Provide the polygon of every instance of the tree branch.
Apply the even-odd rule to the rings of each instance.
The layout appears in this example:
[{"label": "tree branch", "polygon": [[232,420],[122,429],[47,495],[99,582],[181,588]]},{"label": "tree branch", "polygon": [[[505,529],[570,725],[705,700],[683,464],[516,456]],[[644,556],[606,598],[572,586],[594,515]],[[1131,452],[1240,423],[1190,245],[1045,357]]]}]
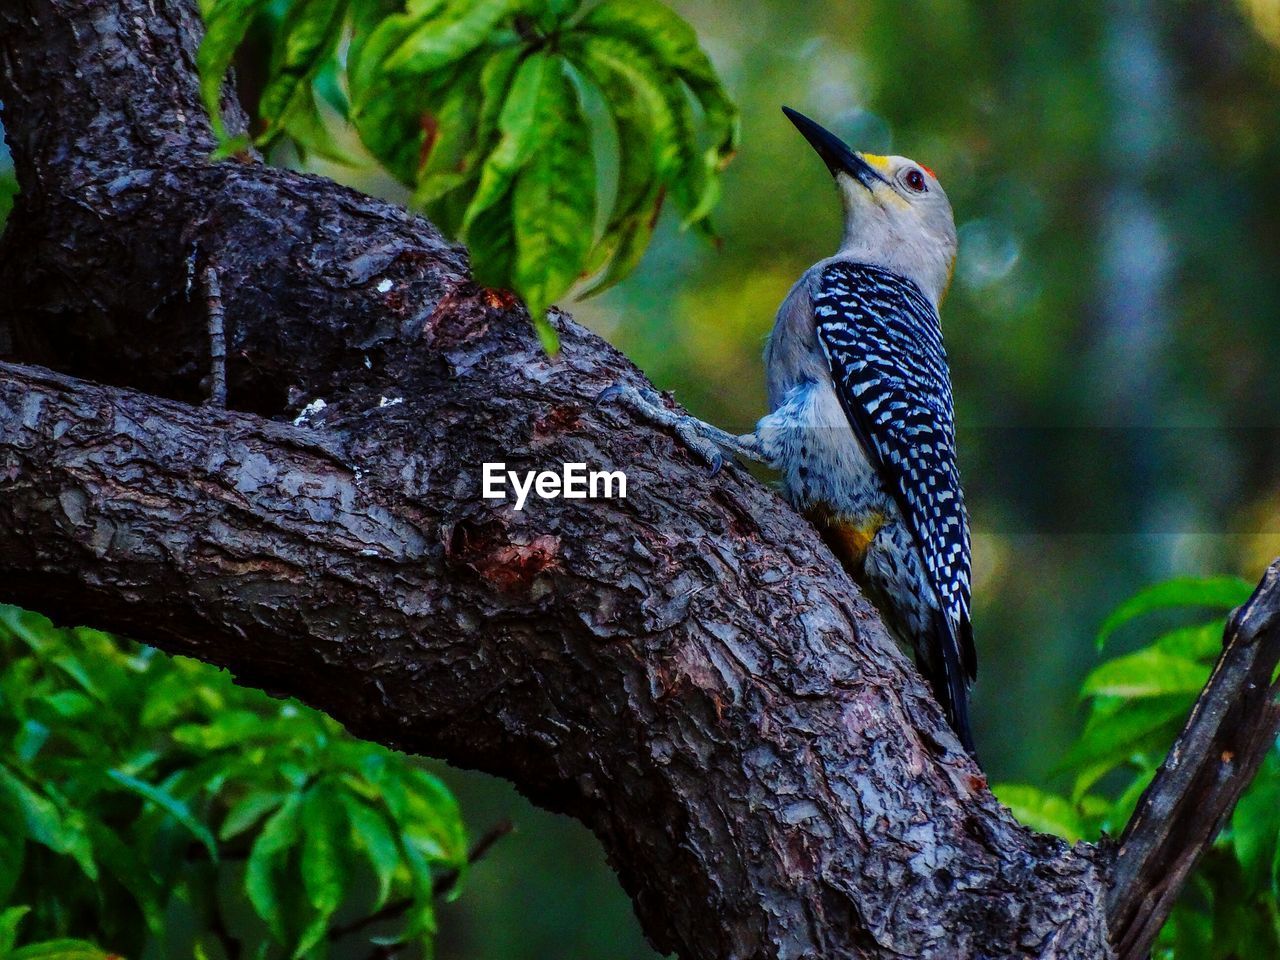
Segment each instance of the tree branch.
[{"label": "tree branch", "polygon": [[1270,568],[1249,601],[1233,614],[1226,628],[1223,651],[1186,724],[1124,831],[1111,877],[1107,907],[1119,960],[1143,960],[1195,863],[1217,833],[1280,734],[1280,706],[1272,679],[1280,659],[1280,565],[1279,561]]},{"label": "tree branch", "polygon": [[[199,25],[190,0],[18,0],[0,7],[0,103],[22,190],[0,249],[1,340],[19,363],[0,364],[0,597],[232,668],[242,682],[301,697],[369,738],[507,777],[536,802],[582,819],[600,838],[655,946],[691,960],[745,957],[1107,957],[1107,857],[1025,830],[994,800],[916,674],[812,530],[773,495],[733,466],[713,480],[672,438],[592,402],[606,384],[644,380],[616,351],[558,314],[564,354],[553,362],[541,352],[522,309],[470,282],[464,257],[422,219],[323,180],[246,162],[207,162],[212,143],[191,67]],[[627,500],[535,502],[522,511],[480,497],[480,465],[497,460],[522,471],[577,461],[628,472]],[[202,275],[213,270],[224,320],[229,411],[196,407],[214,354]],[[1138,867],[1110,887],[1122,904],[1150,873]],[[296,411],[317,397],[328,405],[293,426]],[[1145,865],[1139,823],[1128,856]],[[1182,830],[1189,851],[1205,831]]]},{"label": "tree branch", "polygon": [[[340,424],[301,428],[82,382],[28,367],[0,365],[0,577],[6,598],[230,667],[243,682],[301,696],[366,737],[507,777],[542,805],[579,817],[600,836],[655,943],[690,958],[749,956],[974,956],[992,937],[1026,956],[1103,956],[1102,883],[1089,851],[1026,832],[991,796],[918,678],[831,558],[793,513],[736,467],[713,479],[659,434],[614,426],[588,400],[623,366],[615,354],[564,322],[565,361],[546,361],[524,319],[490,312],[458,350],[477,360],[464,372],[453,362],[399,404],[348,411]],[[629,470],[628,500],[546,501],[524,512],[478,499],[478,464],[506,451],[513,467],[582,460]]]}]

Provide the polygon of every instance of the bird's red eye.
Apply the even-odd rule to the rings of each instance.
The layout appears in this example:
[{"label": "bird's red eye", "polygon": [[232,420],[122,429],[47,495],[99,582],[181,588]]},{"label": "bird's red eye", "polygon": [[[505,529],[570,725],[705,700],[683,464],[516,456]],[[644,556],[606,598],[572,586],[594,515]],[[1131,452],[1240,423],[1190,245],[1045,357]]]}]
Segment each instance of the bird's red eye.
[{"label": "bird's red eye", "polygon": [[924,175],[919,169],[912,169],[905,175],[905,182],[910,189],[917,192],[924,192],[926,184]]}]

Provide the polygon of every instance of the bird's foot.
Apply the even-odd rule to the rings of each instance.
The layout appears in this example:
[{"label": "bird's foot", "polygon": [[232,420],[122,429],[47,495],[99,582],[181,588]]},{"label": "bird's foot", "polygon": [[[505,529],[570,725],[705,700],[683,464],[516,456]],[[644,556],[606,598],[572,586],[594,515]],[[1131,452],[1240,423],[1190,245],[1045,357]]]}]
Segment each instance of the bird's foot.
[{"label": "bird's foot", "polygon": [[649,423],[671,429],[693,453],[708,464],[712,477],[719,472],[724,462],[723,454],[717,443],[708,437],[707,433],[718,433],[717,429],[687,414],[679,413],[668,408],[657,391],[647,388],[638,388],[625,384],[614,384],[601,392],[596,399],[597,404],[618,403]]}]

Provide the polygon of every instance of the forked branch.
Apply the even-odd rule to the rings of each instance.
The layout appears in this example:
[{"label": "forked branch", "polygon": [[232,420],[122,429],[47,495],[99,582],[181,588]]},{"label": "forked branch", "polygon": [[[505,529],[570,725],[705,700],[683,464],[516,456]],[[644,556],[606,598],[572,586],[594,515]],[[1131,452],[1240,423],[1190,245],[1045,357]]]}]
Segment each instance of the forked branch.
[{"label": "forked branch", "polygon": [[1224,635],[1224,648],[1207,685],[1159,771],[1141,799],[1122,836],[1112,874],[1108,902],[1109,924],[1119,960],[1143,960],[1194,866],[1212,840],[1280,734],[1280,710],[1274,678],[1280,658],[1280,560],[1269,568],[1249,601],[1231,616]]}]

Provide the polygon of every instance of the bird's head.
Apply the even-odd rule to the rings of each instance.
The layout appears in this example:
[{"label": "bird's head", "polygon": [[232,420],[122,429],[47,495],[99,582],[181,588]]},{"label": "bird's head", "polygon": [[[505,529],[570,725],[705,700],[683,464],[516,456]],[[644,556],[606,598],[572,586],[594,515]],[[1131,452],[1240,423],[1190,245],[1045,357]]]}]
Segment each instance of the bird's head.
[{"label": "bird's head", "polygon": [[936,176],[928,168],[905,157],[864,154],[855,151],[828,130],[798,112],[785,107],[783,111],[823,159],[835,180],[844,206],[844,234],[839,254],[879,267],[914,281],[936,306],[941,302],[949,284],[957,250],[957,237],[951,205]]}]

